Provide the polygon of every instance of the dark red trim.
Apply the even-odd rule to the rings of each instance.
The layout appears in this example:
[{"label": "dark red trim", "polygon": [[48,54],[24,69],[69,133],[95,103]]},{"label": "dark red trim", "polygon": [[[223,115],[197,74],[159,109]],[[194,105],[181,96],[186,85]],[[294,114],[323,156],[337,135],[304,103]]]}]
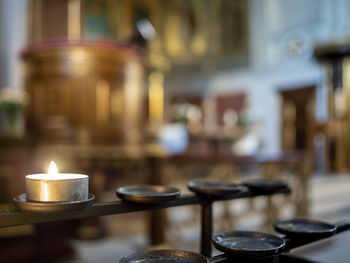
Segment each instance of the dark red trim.
[{"label": "dark red trim", "polygon": [[101,40],[95,41],[80,39],[53,39],[55,40],[50,40],[43,42],[33,44],[27,47],[20,53],[22,57],[41,51],[53,49],[57,48],[74,47],[94,47],[113,51],[117,51],[124,50],[130,52],[134,52],[140,55],[144,52],[136,48],[131,47],[126,44],[115,42],[108,40]]}]

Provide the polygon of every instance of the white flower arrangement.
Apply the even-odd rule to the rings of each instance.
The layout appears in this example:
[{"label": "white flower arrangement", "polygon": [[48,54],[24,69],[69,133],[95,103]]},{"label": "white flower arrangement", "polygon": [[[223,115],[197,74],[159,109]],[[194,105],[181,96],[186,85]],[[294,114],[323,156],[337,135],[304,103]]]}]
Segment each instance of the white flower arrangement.
[{"label": "white flower arrangement", "polygon": [[0,103],[11,103],[23,105],[27,102],[27,98],[26,93],[20,90],[16,90],[9,87],[5,87],[5,88],[0,89]]}]

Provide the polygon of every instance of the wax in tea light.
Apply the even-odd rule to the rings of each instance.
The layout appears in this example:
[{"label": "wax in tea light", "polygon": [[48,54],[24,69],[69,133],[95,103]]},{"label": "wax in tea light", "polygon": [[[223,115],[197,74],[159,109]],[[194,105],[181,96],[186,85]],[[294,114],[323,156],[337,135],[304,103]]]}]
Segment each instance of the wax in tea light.
[{"label": "wax in tea light", "polygon": [[59,173],[56,164],[51,160],[48,173],[26,175],[26,197],[28,201],[49,202],[63,202],[80,201],[84,201],[88,199],[88,176],[83,174]]}]

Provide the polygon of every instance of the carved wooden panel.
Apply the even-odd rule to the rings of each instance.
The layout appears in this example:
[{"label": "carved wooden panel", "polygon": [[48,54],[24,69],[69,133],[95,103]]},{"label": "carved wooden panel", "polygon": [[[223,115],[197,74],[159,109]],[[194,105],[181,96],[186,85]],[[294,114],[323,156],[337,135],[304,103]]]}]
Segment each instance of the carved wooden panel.
[{"label": "carved wooden panel", "polygon": [[139,142],[141,135],[141,122],[143,95],[143,67],[138,53],[132,49],[114,44],[83,42],[52,42],[31,47],[25,52],[23,57],[26,65],[26,88],[30,97],[30,103],[27,110],[27,124],[29,131],[46,139],[59,139],[92,143],[132,143]]}]

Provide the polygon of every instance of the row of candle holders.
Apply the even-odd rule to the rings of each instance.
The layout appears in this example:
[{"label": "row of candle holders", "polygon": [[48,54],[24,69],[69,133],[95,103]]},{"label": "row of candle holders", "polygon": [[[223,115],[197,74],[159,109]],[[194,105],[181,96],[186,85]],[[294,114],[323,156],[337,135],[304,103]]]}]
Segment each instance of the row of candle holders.
[{"label": "row of candle holders", "polygon": [[[212,202],[220,200],[228,200],[237,198],[248,197],[259,195],[268,195],[278,193],[286,193],[290,192],[289,185],[283,181],[262,179],[244,182],[237,184],[225,182],[201,181],[192,181],[188,183],[188,189],[197,194],[197,199],[187,196],[180,197],[180,190],[176,188],[172,187],[157,185],[139,185],[119,187],[116,191],[117,196],[124,201],[125,205],[116,203],[98,203],[90,209],[85,209],[90,207],[93,203],[95,197],[90,192],[84,200],[66,199],[58,201],[47,201],[52,200],[54,196],[60,196],[58,185],[63,186],[68,184],[70,189],[74,192],[74,187],[70,187],[73,183],[80,185],[85,183],[81,182],[87,179],[83,176],[73,177],[74,179],[62,179],[57,170],[53,173],[57,175],[47,180],[45,179],[48,174],[30,175],[30,180],[38,180],[35,183],[36,187],[30,187],[32,192],[36,189],[41,193],[35,195],[46,201],[32,200],[28,198],[27,193],[16,196],[14,200],[18,208],[22,211],[32,213],[31,217],[26,214],[22,215],[15,212],[5,213],[0,213],[0,226],[7,226],[32,223],[38,223],[111,214],[164,208],[174,206],[193,204],[201,204],[201,253],[209,257],[211,254],[212,218]],[[56,189],[53,195],[49,190]],[[57,183],[56,185],[57,189],[53,187],[53,183]],[[63,174],[67,177],[72,176],[69,174]],[[45,183],[48,187],[42,187]],[[66,191],[64,196],[68,196]]]},{"label": "row of candle holders", "polygon": [[[36,174],[27,176],[26,183],[26,193],[15,196],[13,199],[15,203],[20,210],[34,212],[53,212],[77,210],[89,207],[93,204],[95,197],[92,193],[88,193],[88,177],[81,175],[59,174],[59,180],[56,176],[46,179],[46,174]],[[202,200],[207,203],[217,199],[229,199],[233,198],[243,191],[248,189],[252,194],[272,194],[277,190],[288,190],[289,186],[284,181],[274,180],[259,179],[238,184],[223,182],[201,181],[192,181],[188,183],[188,188],[195,193]],[[124,201],[133,203],[154,205],[159,204],[177,199],[180,195],[180,190],[174,187],[159,185],[134,185],[117,188],[116,192],[117,196]]]},{"label": "row of candle holders", "polygon": [[245,263],[259,262],[270,263],[307,262],[311,263],[312,261],[285,253],[295,248],[321,240],[350,229],[350,223],[346,222],[338,224],[331,224],[321,221],[306,219],[293,219],[274,222],[274,229],[285,236],[280,236],[263,232],[247,231],[230,231],[218,233],[213,236],[212,241],[215,247],[224,254],[209,258],[194,252],[179,250],[154,250],[134,253],[121,259],[118,263],[134,263],[138,262],[149,263],[153,263],[160,262],[165,263],[169,262],[196,263],[214,263],[247,262]]},{"label": "row of candle holders", "polygon": [[[274,227],[276,231],[285,235],[282,237],[275,235],[262,232],[242,231],[231,231],[219,233],[212,235],[212,203],[218,199],[228,199],[233,198],[241,192],[248,189],[252,194],[267,195],[274,193],[279,190],[285,190],[289,189],[289,185],[282,181],[276,180],[271,180],[262,179],[242,183],[239,185],[225,182],[193,181],[188,183],[188,188],[200,197],[202,210],[201,215],[201,254],[192,252],[179,250],[156,250],[136,253],[123,258],[119,263],[129,263],[142,262],[146,263],[159,262],[172,262],[195,263],[210,262],[214,263],[239,262],[264,262],[268,263],[287,262],[312,262],[308,260],[284,254],[295,248],[321,239],[326,238],[349,229],[350,223],[335,225],[313,220],[301,219],[295,219],[275,222]],[[118,188],[117,193],[120,198],[127,201],[152,203],[160,200],[152,199],[148,199],[136,194],[145,191],[167,192],[166,198],[178,191],[173,188],[159,189],[155,190],[158,186],[131,186],[123,188]],[[224,253],[222,255],[211,257],[211,241],[216,248]]]},{"label": "row of candle holders", "polygon": [[[261,232],[241,231],[229,231],[212,235],[212,204],[216,201],[247,197],[270,195],[278,193],[290,193],[290,186],[283,181],[262,179],[244,182],[238,184],[223,182],[201,181],[192,181],[188,183],[188,189],[196,194],[197,198],[189,196],[180,196],[180,190],[172,187],[157,185],[138,185],[121,187],[116,190],[116,194],[123,202],[97,203],[90,208],[96,198],[88,190],[88,175],[58,173],[56,165],[50,164],[49,174],[36,174],[26,176],[26,192],[13,198],[19,209],[25,212],[7,211],[0,212],[0,226],[35,223],[86,217],[90,216],[114,214],[192,204],[201,204],[201,249],[200,254],[177,250],[160,250],[136,253],[122,259],[120,263],[139,262],[181,262],[185,263],[210,262],[235,262],[240,259],[244,262],[292,262],[311,262],[307,261],[286,260],[291,257],[283,254],[294,248],[325,238],[349,229],[349,224],[335,225],[312,220],[298,219],[286,221],[279,221],[274,224],[275,230],[286,235],[282,237]],[[215,257],[211,257],[211,245],[212,241],[216,248],[225,253]]]},{"label": "row of candle holders", "polygon": [[[136,253],[122,259],[119,263],[144,262],[181,262],[185,263],[224,262],[233,262],[239,260],[246,262],[279,262],[282,258],[281,262],[311,262],[293,259],[288,261],[288,256],[281,254],[292,249],[333,235],[349,229],[350,223],[335,225],[312,220],[296,219],[285,221],[279,221],[274,224],[275,230],[286,235],[282,237],[268,233],[247,231],[231,231],[219,233],[212,235],[212,205],[214,201],[223,200],[228,200],[244,196],[242,192],[249,193],[244,197],[251,197],[259,195],[270,195],[276,193],[290,193],[289,185],[282,181],[261,179],[237,184],[222,182],[200,181],[192,181],[188,183],[188,188],[198,196],[201,207],[201,254],[177,250],[160,250]],[[56,166],[52,161],[48,174],[34,174],[26,176],[26,192],[13,198],[19,209],[28,212],[39,212],[84,211],[93,204],[95,196],[88,191],[88,175],[59,173]],[[160,205],[180,198],[180,190],[173,187],[154,185],[136,185],[121,187],[116,190],[116,195],[126,203],[134,203],[144,205],[144,207],[151,206],[155,209],[168,207]],[[218,250],[225,254],[211,258],[211,241]],[[0,218],[11,217],[11,213],[0,213]],[[112,211],[101,214],[111,214],[116,211]],[[182,203],[178,205],[190,204]]]},{"label": "row of candle holders", "polygon": [[[201,254],[208,258],[211,256],[212,220],[212,205],[214,201],[235,199],[241,197],[251,197],[259,195],[269,195],[277,193],[289,193],[290,189],[288,184],[282,181],[274,180],[259,179],[238,184],[223,182],[201,181],[192,181],[188,183],[188,188],[197,195],[196,201],[190,200],[185,201],[184,197],[180,198],[180,190],[176,188],[172,187],[157,185],[139,185],[119,187],[116,191],[117,196],[127,204],[130,209],[125,212],[136,210],[156,209],[174,206],[199,203],[201,207]],[[26,178],[26,193],[14,197],[14,200],[19,209],[26,212],[39,212],[40,218],[34,216],[33,220],[25,221],[29,214],[24,214],[18,224],[43,222],[47,219],[51,221],[85,217],[94,215],[93,210],[97,210],[100,215],[112,214],[116,212],[107,207],[109,206],[102,203],[97,203],[97,206],[92,207],[92,213],[87,212],[85,208],[89,208],[94,202],[95,196],[88,192],[88,176],[84,175],[68,174],[58,173],[57,168],[52,162],[48,174],[40,174],[28,175]],[[0,221],[5,220],[10,221],[21,215],[16,213],[4,214],[0,214]],[[60,212],[64,212],[65,215],[73,215],[73,217],[69,216],[63,216]],[[9,222],[5,222],[2,226],[5,226]],[[108,212],[103,211],[104,206]],[[181,198],[180,202],[174,201]],[[137,208],[132,204],[138,204]],[[16,225],[12,221],[10,225]]]}]

